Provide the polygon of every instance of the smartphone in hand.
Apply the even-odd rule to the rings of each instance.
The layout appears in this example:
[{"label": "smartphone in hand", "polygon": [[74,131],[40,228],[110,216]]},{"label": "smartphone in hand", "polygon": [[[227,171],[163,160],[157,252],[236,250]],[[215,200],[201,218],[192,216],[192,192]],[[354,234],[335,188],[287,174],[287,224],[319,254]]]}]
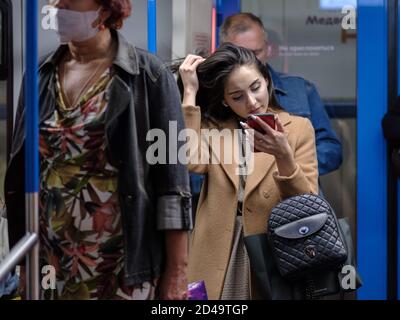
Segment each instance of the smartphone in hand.
[{"label": "smartphone in hand", "polygon": [[[257,114],[253,114],[253,116],[255,116],[259,117],[259,118],[273,129],[276,130],[275,114],[273,113],[261,113]],[[264,134],[265,133],[261,126],[260,126],[256,120],[254,120],[249,116],[246,122],[246,124],[255,130],[259,132]]]}]

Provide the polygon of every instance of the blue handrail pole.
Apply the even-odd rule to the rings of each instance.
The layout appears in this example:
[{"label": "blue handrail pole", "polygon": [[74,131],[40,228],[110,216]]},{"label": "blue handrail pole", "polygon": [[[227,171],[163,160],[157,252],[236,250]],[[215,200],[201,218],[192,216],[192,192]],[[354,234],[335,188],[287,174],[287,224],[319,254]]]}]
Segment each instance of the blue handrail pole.
[{"label": "blue handrail pole", "polygon": [[[38,202],[39,180],[39,130],[38,126],[39,122],[38,99],[38,0],[25,0],[26,8],[26,25],[25,29],[26,41],[25,60],[26,64],[25,93],[25,104],[26,111],[25,126],[26,130],[25,153],[25,188],[26,192],[25,196],[26,202],[26,228],[29,233],[39,234],[39,210]],[[27,256],[26,261],[27,291],[27,299],[32,300],[39,300],[39,245],[38,242]]]},{"label": "blue handrail pole", "polygon": [[157,0],[148,0],[148,51],[155,54],[157,53]]}]

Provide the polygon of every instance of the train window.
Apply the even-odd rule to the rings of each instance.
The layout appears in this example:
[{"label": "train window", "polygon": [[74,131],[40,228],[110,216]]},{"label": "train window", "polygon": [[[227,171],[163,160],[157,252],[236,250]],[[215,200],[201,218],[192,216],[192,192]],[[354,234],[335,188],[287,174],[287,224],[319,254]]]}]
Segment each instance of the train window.
[{"label": "train window", "polygon": [[268,32],[269,54],[269,62],[273,68],[279,71],[303,77],[315,84],[331,118],[331,123],[343,145],[343,163],[340,169],[328,174],[321,176],[321,184],[324,193],[339,215],[348,216],[352,222],[354,234],[356,230],[356,134],[356,67],[357,63],[356,24],[356,0],[332,0],[328,1],[314,0],[241,0],[241,12],[251,12],[261,18]]},{"label": "train window", "polygon": [[[270,47],[270,58],[269,63],[278,70],[288,73],[301,76],[317,84],[321,97],[326,101],[355,101],[356,95],[356,34],[353,26],[347,21],[351,22],[351,14],[343,13],[341,7],[346,8],[345,2],[348,6],[354,5],[354,1],[349,0],[333,1],[307,0],[284,0],[280,1],[272,0],[242,0],[242,11],[253,12],[262,19],[268,32],[268,40]],[[341,28],[345,22],[347,29]]]}]

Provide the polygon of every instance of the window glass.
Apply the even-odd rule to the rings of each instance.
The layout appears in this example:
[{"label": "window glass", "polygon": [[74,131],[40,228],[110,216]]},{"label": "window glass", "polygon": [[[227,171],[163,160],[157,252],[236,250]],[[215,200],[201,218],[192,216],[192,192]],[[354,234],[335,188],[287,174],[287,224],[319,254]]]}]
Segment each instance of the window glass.
[{"label": "window glass", "polygon": [[354,101],[356,96],[356,31],[352,29],[345,30],[341,27],[343,22],[347,22],[351,26],[349,18],[353,16],[341,12],[345,4],[353,5],[354,1],[334,0],[329,1],[311,0],[242,0],[242,12],[252,12],[261,18],[268,32],[268,37],[270,48],[270,58],[269,63],[278,70],[301,76],[317,84],[322,99],[332,101]]}]

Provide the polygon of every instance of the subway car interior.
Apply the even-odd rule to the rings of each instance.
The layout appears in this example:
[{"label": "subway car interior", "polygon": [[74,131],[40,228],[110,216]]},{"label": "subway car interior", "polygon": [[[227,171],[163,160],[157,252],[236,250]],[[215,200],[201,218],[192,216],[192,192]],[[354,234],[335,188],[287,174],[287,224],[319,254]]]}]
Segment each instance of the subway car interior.
[{"label": "subway car interior", "polygon": [[[190,53],[207,56],[220,46],[220,26],[226,17],[241,12],[249,12],[259,17],[264,24],[268,35],[268,63],[277,71],[302,77],[315,84],[343,150],[343,161],[338,169],[320,176],[319,181],[321,190],[339,218],[348,218],[354,240],[358,269],[364,285],[345,299],[353,300],[398,300],[400,296],[400,242],[399,177],[396,168],[399,146],[392,140],[386,140],[381,122],[387,113],[399,113],[400,105],[395,103],[400,93],[399,36],[399,0],[132,0],[133,11],[121,31],[128,40],[136,46],[157,54],[165,63],[170,64]],[[37,12],[33,14],[28,0],[0,0],[0,207],[5,213],[3,183],[12,144],[12,135],[20,89],[24,73],[27,68],[26,55],[31,55],[28,36],[26,26],[33,21],[37,26],[37,45],[39,57],[55,49],[59,45],[56,33],[48,28],[47,13],[48,0],[37,0]],[[7,256],[5,249],[6,239],[0,235],[0,264]],[[38,17],[29,23],[29,15]],[[304,112],[303,117],[311,117]],[[400,123],[391,123],[397,127]]]}]

